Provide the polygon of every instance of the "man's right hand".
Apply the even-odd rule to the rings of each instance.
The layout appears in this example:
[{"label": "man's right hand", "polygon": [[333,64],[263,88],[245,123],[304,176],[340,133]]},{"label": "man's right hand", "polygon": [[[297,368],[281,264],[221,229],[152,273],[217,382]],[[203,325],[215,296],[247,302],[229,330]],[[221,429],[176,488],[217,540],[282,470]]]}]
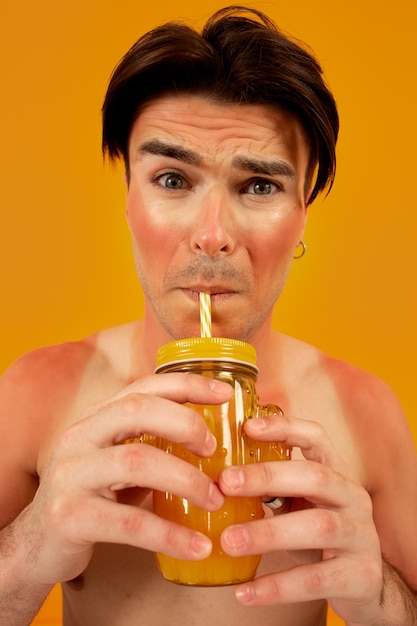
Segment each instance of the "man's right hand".
[{"label": "man's right hand", "polygon": [[150,490],[155,489],[172,492],[207,510],[217,510],[223,503],[224,497],[214,482],[199,470],[183,460],[145,443],[118,445],[127,439],[146,433],[180,443],[196,454],[206,457],[214,452],[216,443],[200,415],[183,403],[219,404],[228,401],[232,395],[232,388],[227,384],[196,375],[175,373],[149,376],[134,382],[109,400],[91,408],[86,416],[66,430],[60,438],[40,478],[40,485],[33,500],[15,522],[20,527],[19,536],[24,536],[30,568],[25,574],[38,583],[49,584],[72,579],[84,571],[91,557],[94,544],[98,542],[121,543],[165,553],[175,557],[195,560],[205,558],[211,551],[211,540],[197,532],[158,517],[144,507],[122,504],[117,501],[117,491],[137,486],[144,498]]}]

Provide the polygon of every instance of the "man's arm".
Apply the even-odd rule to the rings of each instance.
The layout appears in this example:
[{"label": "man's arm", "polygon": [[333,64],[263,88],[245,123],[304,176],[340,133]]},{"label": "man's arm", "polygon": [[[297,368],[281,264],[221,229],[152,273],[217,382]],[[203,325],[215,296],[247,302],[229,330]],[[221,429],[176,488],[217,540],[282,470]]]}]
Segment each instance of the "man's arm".
[{"label": "man's arm", "polygon": [[[391,626],[397,624],[404,624],[404,626],[416,626],[417,622],[417,593],[407,583],[399,571],[383,558],[383,585],[380,598],[380,603],[381,615],[368,625],[371,626]],[[353,622],[349,626],[356,626]]]},{"label": "man's arm", "polygon": [[30,551],[27,551],[28,539],[24,521],[25,511],[15,521],[0,532],[0,626],[26,626],[31,623],[53,585],[39,583],[28,578],[28,572],[30,572]]},{"label": "man's arm", "polygon": [[[201,456],[212,455],[216,443],[200,415],[185,405],[187,402],[215,404],[227,401],[233,393],[230,385],[209,380],[197,375],[170,374],[148,377],[137,381],[108,400],[97,405],[81,419],[69,426],[65,419],[53,424],[54,411],[48,406],[49,388],[54,389],[53,372],[48,372],[46,389],[39,385],[31,385],[31,393],[25,393],[25,380],[31,380],[40,376],[39,367],[21,376],[15,369],[0,382],[0,521],[2,527],[0,549],[0,626],[27,626],[54,584],[72,579],[84,571],[90,560],[95,543],[118,543],[166,553],[178,558],[203,559],[211,552],[211,542],[201,534],[158,517],[144,508],[122,504],[117,501],[117,491],[133,486],[143,489],[144,498],[150,489],[165,489],[175,492],[207,510],[216,510],[224,503],[224,497],[212,480],[187,462],[145,444],[118,445],[145,432],[177,441]],[[69,395],[64,393],[66,402],[70,401]],[[64,371],[58,377],[65,380]],[[39,483],[36,473],[39,467]]]},{"label": "man's arm", "polygon": [[[23,358],[13,365],[0,380],[0,571],[0,626],[27,626],[38,612],[52,585],[29,580],[32,534],[26,524],[26,508],[32,500],[38,487],[38,478],[36,474],[37,454],[33,450],[41,425],[35,421],[27,422],[25,417],[34,415],[33,405],[28,409],[24,396],[25,382],[29,358]],[[29,390],[27,399],[30,403],[34,400]]]}]

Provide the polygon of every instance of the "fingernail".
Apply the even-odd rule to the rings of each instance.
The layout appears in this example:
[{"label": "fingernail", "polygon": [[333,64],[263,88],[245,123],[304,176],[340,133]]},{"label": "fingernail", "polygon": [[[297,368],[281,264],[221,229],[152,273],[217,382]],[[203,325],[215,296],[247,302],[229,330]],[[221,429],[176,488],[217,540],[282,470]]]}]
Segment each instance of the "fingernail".
[{"label": "fingernail", "polygon": [[243,472],[240,468],[236,467],[232,467],[228,468],[225,468],[222,473],[222,480],[225,484],[225,485],[231,489],[236,489],[240,487],[244,484],[244,477]]},{"label": "fingernail", "polygon": [[191,547],[194,553],[198,555],[199,557],[203,558],[207,557],[211,553],[212,547],[211,541],[204,535],[200,533],[194,533],[194,534],[191,540]]},{"label": "fingernail", "polygon": [[230,384],[225,382],[214,379],[210,379],[209,384],[210,388],[218,395],[221,396],[230,397],[232,394],[233,389]]},{"label": "fingernail", "polygon": [[215,436],[209,431],[208,430],[206,436],[205,441],[205,445],[207,450],[210,455],[213,454],[217,447],[217,441]]},{"label": "fingernail", "polygon": [[242,526],[233,526],[227,528],[223,533],[222,537],[223,543],[227,545],[231,550],[239,552],[240,551],[247,546],[249,539],[249,535],[246,529]]},{"label": "fingernail", "polygon": [[238,601],[244,604],[249,605],[253,603],[254,597],[253,588],[249,585],[243,585],[235,588],[235,595]]},{"label": "fingernail", "polygon": [[265,430],[268,424],[267,420],[263,418],[255,418],[247,420],[247,424],[251,429],[261,431],[261,430]]},{"label": "fingernail", "polygon": [[217,508],[218,508],[224,504],[224,496],[219,489],[216,484],[212,483],[210,483],[208,494],[210,502]]}]

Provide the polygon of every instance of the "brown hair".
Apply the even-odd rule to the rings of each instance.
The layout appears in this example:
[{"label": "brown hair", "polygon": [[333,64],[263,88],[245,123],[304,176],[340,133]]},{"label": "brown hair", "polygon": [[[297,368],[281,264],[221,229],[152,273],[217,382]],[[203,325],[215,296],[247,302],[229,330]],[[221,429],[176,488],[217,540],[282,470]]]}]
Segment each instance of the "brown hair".
[{"label": "brown hair", "polygon": [[304,128],[310,144],[312,168],[318,167],[310,202],[322,191],[333,184],[336,163],[335,150],[339,124],[335,101],[323,79],[321,67],[309,51],[280,32],[272,20],[259,11],[240,6],[231,6],[218,11],[208,20],[201,33],[182,23],[168,23],[158,27],[141,37],[124,56],[112,74],[102,109],[103,119],[103,150],[112,160],[123,156],[128,174],[128,142],[132,126],[143,105],[156,97],[168,94],[197,94],[207,96],[217,101],[251,104],[269,104],[295,115]]}]

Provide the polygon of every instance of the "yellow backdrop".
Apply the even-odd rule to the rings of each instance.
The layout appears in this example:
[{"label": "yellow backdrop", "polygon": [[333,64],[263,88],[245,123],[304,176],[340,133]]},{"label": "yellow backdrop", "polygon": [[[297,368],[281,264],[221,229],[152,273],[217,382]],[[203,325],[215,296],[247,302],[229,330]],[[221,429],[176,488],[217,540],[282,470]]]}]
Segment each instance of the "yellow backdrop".
[{"label": "yellow backdrop", "polygon": [[[41,345],[85,336],[95,330],[141,316],[143,301],[131,260],[129,236],[124,222],[124,193],[120,170],[102,164],[100,149],[100,107],[110,71],[138,35],[164,20],[184,17],[200,24],[207,14],[225,5],[226,1],[160,0],[145,10],[139,0],[22,0],[1,0],[0,11],[1,95],[0,99],[1,161],[0,209],[1,335],[0,371],[22,353]],[[415,194],[415,153],[417,134],[415,15],[412,0],[397,0],[394,6],[374,0],[279,0],[251,3],[272,15],[284,30],[309,43],[316,52],[339,103],[342,126],[339,148],[337,181],[330,196],[313,204],[306,239],[307,255],[295,264],[286,292],[276,309],[275,326],[379,374],[395,388],[409,417],[413,435],[417,438],[417,421],[415,415],[415,356],[417,351],[414,235],[417,229]],[[57,624],[57,591],[36,624]],[[368,443],[372,455],[372,433]]]}]

